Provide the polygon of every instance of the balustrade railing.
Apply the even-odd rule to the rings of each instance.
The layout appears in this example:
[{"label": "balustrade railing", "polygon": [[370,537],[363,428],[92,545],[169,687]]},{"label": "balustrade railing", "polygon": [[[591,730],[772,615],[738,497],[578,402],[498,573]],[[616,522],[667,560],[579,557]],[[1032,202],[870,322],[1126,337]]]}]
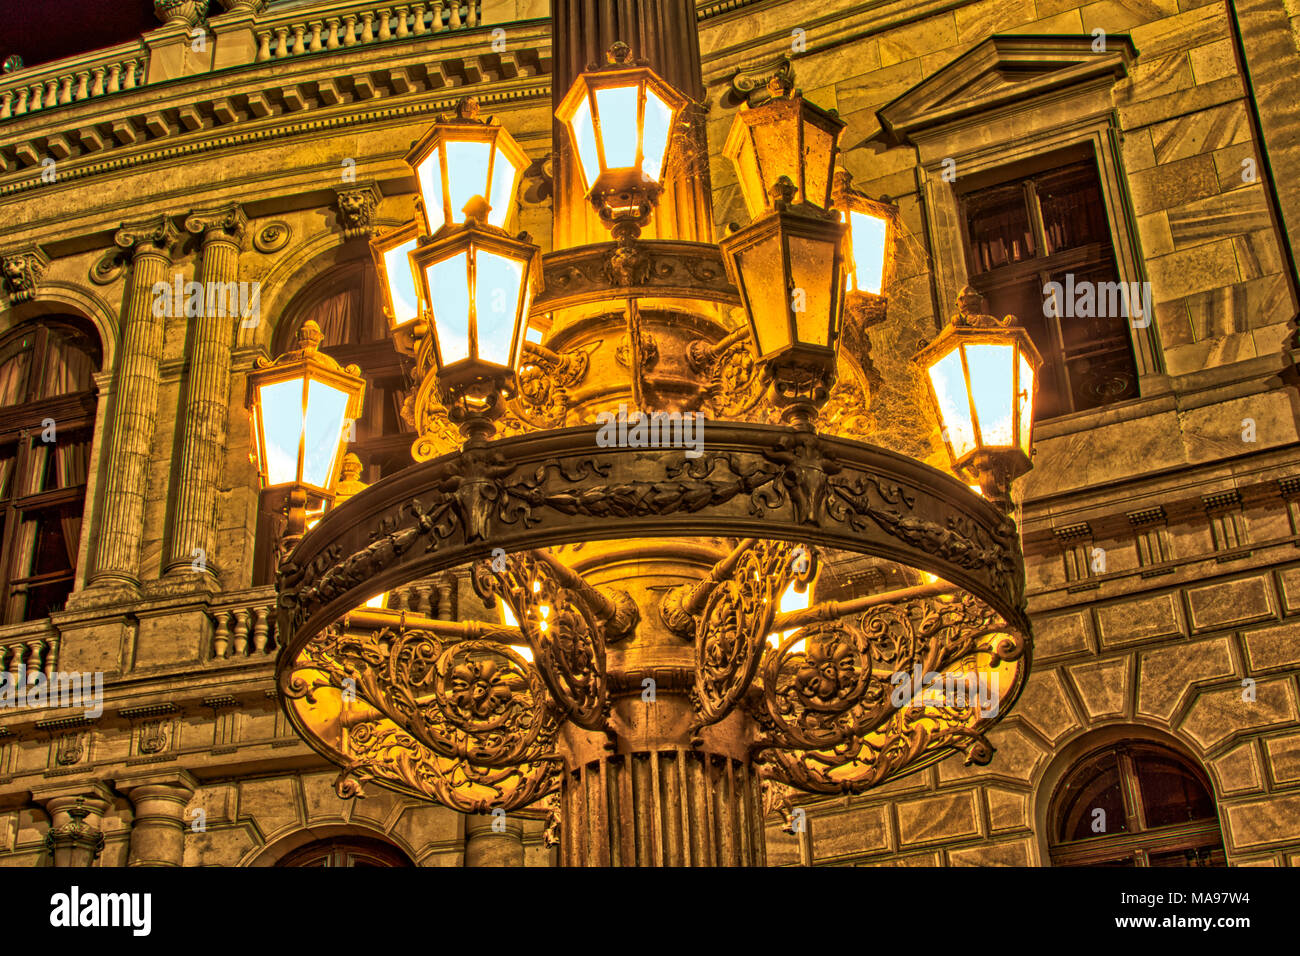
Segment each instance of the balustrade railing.
[{"label": "balustrade railing", "polygon": [[478,26],[480,16],[478,0],[427,0],[420,2],[380,7],[368,6],[324,12],[304,19],[287,17],[279,22],[264,20],[258,23],[258,62],[325,50],[335,49]]},{"label": "balustrade railing", "polygon": [[14,118],[68,104],[131,89],[144,84],[148,60],[139,40],[74,58],[60,60],[50,64],[21,70],[9,76],[0,77],[0,120]]}]

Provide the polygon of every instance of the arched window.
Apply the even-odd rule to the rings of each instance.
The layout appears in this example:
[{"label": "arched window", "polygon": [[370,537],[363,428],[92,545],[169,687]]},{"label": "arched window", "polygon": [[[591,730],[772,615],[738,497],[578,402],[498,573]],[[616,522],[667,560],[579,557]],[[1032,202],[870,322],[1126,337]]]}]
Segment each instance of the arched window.
[{"label": "arched window", "polygon": [[1112,746],[1086,756],[1064,777],[1053,796],[1049,811],[1049,848],[1053,866],[1161,866],[1226,865],[1215,803],[1208,780],[1194,762],[1169,748],[1146,743]]},{"label": "arched window", "polygon": [[413,865],[399,850],[380,840],[362,837],[347,837],[317,841],[297,849],[275,865],[282,867],[408,867]]},{"label": "arched window", "polygon": [[73,587],[80,536],[95,408],[93,374],[100,369],[102,355],[98,338],[87,322],[74,316],[51,316],[20,326],[0,339],[0,620],[7,624],[42,618],[61,608]]}]

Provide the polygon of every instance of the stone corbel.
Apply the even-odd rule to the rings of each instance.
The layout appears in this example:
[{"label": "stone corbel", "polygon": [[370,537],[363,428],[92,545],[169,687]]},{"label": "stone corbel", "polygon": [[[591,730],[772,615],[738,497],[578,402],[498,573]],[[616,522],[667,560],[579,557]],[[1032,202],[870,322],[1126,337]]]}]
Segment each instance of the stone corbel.
[{"label": "stone corbel", "polygon": [[49,264],[49,259],[39,246],[34,245],[3,256],[0,262],[6,287],[9,293],[11,303],[15,304],[30,300],[35,296],[39,285]]},{"label": "stone corbel", "polygon": [[336,188],[339,219],[346,239],[362,238],[370,235],[374,227],[374,213],[383,197],[376,183],[370,182],[355,185],[345,188]]}]

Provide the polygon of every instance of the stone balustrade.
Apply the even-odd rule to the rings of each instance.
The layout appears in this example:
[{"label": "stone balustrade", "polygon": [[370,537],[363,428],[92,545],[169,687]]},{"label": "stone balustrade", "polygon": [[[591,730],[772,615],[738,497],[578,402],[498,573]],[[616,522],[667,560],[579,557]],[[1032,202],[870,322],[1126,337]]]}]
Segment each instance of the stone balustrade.
[{"label": "stone balustrade", "polygon": [[59,641],[57,637],[46,636],[7,640],[0,644],[0,675],[8,674],[10,686],[25,686],[31,684],[38,673],[42,673],[48,678],[52,678],[58,662]]},{"label": "stone balustrade", "polygon": [[230,595],[219,605],[208,611],[214,625],[211,652],[211,660],[273,657],[278,646],[275,639],[275,595],[273,589],[262,588],[240,595]]},{"label": "stone balustrade", "polygon": [[329,50],[478,26],[480,14],[478,0],[424,0],[426,1],[376,8],[372,5],[358,5],[322,13],[310,19],[300,20],[286,17],[277,22],[271,20],[258,22],[258,62],[325,50]]},{"label": "stone balustrade", "polygon": [[14,118],[68,104],[131,89],[144,84],[148,61],[139,40],[78,57],[60,60],[54,63],[20,70],[0,79],[0,120]]}]

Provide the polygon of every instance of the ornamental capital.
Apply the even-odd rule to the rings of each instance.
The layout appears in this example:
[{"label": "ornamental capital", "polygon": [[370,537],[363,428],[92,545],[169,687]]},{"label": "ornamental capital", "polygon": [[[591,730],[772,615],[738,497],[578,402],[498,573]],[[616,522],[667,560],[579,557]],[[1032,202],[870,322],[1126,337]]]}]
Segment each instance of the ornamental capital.
[{"label": "ornamental capital", "polygon": [[202,235],[204,243],[221,239],[233,240],[237,242],[242,238],[248,222],[247,216],[237,202],[224,205],[193,210],[184,220],[184,230],[197,235]]},{"label": "ornamental capital", "polygon": [[164,214],[147,219],[123,224],[115,235],[114,240],[119,247],[125,250],[132,250],[135,256],[152,253],[170,258],[173,247],[180,238],[180,234],[173,224],[169,215]]},{"label": "ornamental capital", "polygon": [[49,259],[39,246],[31,246],[0,257],[0,269],[11,300],[15,304],[32,299],[49,263]]}]

